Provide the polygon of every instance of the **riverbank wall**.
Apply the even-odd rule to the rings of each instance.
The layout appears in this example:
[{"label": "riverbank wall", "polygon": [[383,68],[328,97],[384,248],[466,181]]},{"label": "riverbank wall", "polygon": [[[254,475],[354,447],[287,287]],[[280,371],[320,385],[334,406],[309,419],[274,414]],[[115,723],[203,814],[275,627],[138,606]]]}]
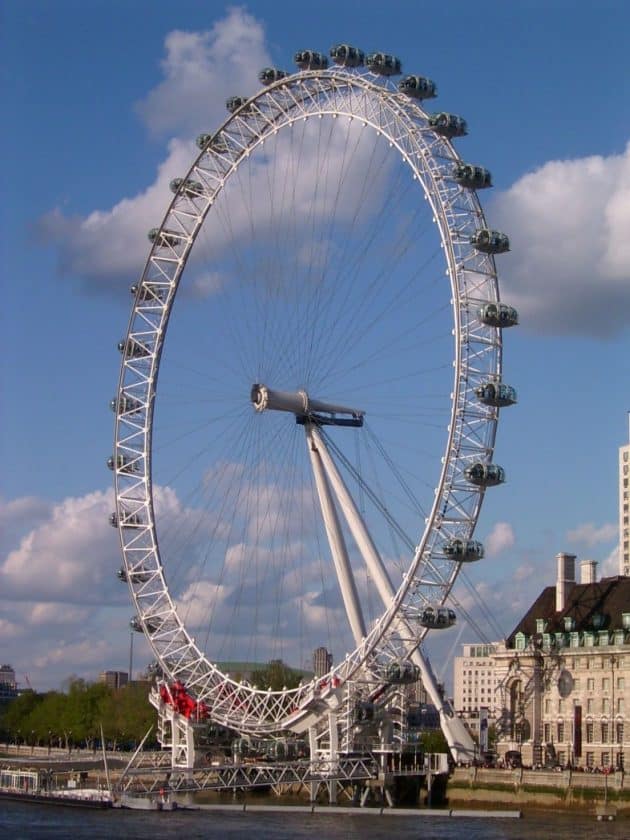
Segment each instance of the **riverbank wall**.
[{"label": "riverbank wall", "polygon": [[528,807],[576,810],[592,812],[606,802],[615,807],[618,814],[630,817],[630,775],[619,771],[608,775],[571,771],[553,772],[518,769],[514,770],[497,770],[471,767],[467,768],[456,768],[448,781],[446,796],[449,806],[457,805],[486,806],[521,809]]}]

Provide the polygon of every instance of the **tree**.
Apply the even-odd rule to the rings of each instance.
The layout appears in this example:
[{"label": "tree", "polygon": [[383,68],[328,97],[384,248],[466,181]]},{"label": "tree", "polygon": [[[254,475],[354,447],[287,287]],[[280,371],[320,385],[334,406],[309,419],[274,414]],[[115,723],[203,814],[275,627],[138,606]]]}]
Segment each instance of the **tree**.
[{"label": "tree", "polygon": [[267,666],[252,673],[251,681],[254,686],[263,689],[270,689],[274,691],[279,691],[285,688],[294,688],[298,686],[301,680],[301,673],[287,666],[281,659],[270,661]]}]

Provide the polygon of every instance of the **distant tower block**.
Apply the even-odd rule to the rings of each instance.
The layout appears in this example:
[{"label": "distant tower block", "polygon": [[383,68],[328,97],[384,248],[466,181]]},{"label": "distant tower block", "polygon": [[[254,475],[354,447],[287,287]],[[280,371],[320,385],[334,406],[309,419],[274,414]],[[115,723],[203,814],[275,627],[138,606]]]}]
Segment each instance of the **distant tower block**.
[{"label": "distant tower block", "polygon": [[317,647],[313,653],[313,669],[316,677],[322,677],[330,671],[333,663],[333,658],[332,656],[325,647]]},{"label": "distant tower block", "polygon": [[[630,441],[619,448],[619,575],[630,576],[630,459]],[[630,425],[630,412],[628,417]],[[629,441],[630,439],[630,427],[629,429]]]}]

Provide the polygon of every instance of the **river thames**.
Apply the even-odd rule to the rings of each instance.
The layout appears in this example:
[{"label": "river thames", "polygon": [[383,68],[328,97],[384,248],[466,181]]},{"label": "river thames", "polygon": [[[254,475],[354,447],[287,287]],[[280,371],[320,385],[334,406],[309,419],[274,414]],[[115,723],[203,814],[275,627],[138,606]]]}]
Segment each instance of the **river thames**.
[{"label": "river thames", "polygon": [[623,818],[613,822],[597,822],[594,816],[570,813],[531,811],[521,819],[416,816],[397,816],[391,812],[381,814],[376,808],[373,813],[323,814],[292,814],[290,808],[281,813],[223,813],[212,811],[183,810],[172,812],[149,812],[118,810],[95,811],[9,802],[0,802],[0,830],[3,836],[26,840],[44,838],[68,838],[72,840],[108,838],[187,838],[246,838],[288,840],[317,837],[333,840],[381,840],[417,838],[443,840],[504,840],[526,840],[552,838],[561,840],[620,840],[630,835],[630,819]]}]

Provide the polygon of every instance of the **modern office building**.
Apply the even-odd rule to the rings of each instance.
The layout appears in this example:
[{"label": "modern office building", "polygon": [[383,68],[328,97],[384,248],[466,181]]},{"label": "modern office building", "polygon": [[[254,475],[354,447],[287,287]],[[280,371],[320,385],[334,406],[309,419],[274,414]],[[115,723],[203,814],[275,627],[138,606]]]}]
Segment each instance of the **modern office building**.
[{"label": "modern office building", "polygon": [[117,671],[105,671],[100,673],[99,677],[99,681],[105,683],[110,689],[118,689],[127,685],[129,680],[129,676],[127,672]]},{"label": "modern office building", "polygon": [[630,442],[619,448],[619,575],[630,576],[630,456]]},{"label": "modern office building", "polygon": [[15,698],[18,694],[15,672],[13,668],[7,664],[3,664],[0,668],[0,700],[10,700]]}]

